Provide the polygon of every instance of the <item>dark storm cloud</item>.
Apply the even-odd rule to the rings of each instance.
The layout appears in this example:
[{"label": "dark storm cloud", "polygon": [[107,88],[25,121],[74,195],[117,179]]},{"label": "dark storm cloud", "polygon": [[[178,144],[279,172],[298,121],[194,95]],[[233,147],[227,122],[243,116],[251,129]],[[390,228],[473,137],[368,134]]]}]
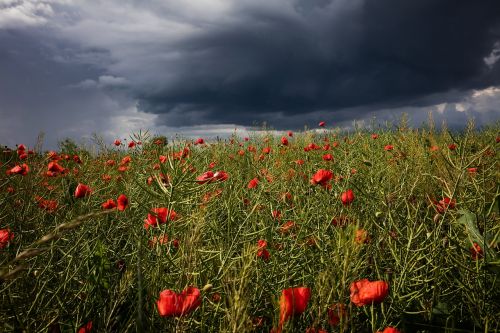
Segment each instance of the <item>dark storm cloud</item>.
[{"label": "dark storm cloud", "polygon": [[[499,65],[487,66],[485,60],[500,37],[499,31],[500,1],[439,1],[431,0],[409,1],[390,0],[350,1],[324,1],[296,1],[292,11],[264,9],[257,5],[239,5],[231,12],[232,20],[192,37],[180,40],[174,47],[183,55],[174,64],[165,64],[164,69],[173,73],[174,77],[167,85],[143,90],[139,87],[135,92],[143,111],[163,115],[162,119],[171,125],[231,122],[249,125],[254,121],[267,119],[272,122],[275,114],[295,115],[324,110],[336,118],[336,110],[365,106],[356,110],[362,114],[343,113],[345,119],[362,116],[363,111],[412,105],[423,106],[429,103],[429,96],[454,90],[458,93],[500,84]],[[447,102],[434,98],[433,103]]]},{"label": "dark storm cloud", "polygon": [[93,63],[93,59],[106,57],[106,52],[97,50],[81,50],[74,45],[47,37],[45,32],[29,28],[20,30],[12,29],[0,29],[0,111],[0,143],[11,145],[22,142],[32,146],[40,132],[44,132],[46,147],[55,148],[58,141],[66,137],[71,137],[79,141],[82,136],[90,137],[93,132],[105,133],[110,121],[109,117],[115,115],[117,110],[123,111],[131,102],[115,93],[112,97],[98,89],[71,87],[76,83],[91,77],[97,77],[101,79],[98,84],[111,85],[117,78],[102,75],[103,69]]},{"label": "dark storm cloud", "polygon": [[98,131],[109,140],[145,128],[164,134],[178,132],[199,135],[200,131],[230,133],[236,127],[259,125],[264,122],[277,129],[311,127],[323,119],[334,125],[349,126],[352,120],[368,121],[375,115],[380,121],[397,119],[400,112],[408,112],[416,124],[426,119],[428,111],[436,111],[436,119],[448,119],[452,123],[463,123],[465,118],[474,117],[483,123],[499,119],[500,79],[500,1],[423,0],[413,1],[389,0],[121,0],[96,1],[74,0],[5,0],[0,5],[0,143],[32,142],[40,130],[46,132],[48,145],[55,148],[57,140],[70,136],[77,139]]}]

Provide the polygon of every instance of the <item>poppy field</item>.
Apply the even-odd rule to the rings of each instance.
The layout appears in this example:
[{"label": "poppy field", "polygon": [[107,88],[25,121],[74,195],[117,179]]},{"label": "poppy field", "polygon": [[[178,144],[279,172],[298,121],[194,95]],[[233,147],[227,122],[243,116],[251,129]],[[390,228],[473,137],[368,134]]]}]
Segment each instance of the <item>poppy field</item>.
[{"label": "poppy field", "polygon": [[109,142],[99,141],[94,148],[63,143],[58,151],[46,151],[23,144],[0,150],[0,332],[325,332],[495,332],[500,330],[500,233],[498,148],[500,144],[499,125],[476,130],[471,122],[461,133],[429,126],[414,130],[404,126],[343,132],[323,122],[314,130],[295,132],[257,132],[247,137],[235,135],[226,139],[168,139],[143,133]]}]

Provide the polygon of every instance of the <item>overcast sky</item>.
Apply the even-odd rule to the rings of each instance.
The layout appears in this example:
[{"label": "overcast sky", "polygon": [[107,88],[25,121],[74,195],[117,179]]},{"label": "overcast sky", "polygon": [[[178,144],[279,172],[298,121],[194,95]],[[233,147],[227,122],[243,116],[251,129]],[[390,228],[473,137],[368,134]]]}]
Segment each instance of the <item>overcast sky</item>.
[{"label": "overcast sky", "polygon": [[313,127],[322,119],[332,126],[350,126],[354,120],[367,123],[374,117],[377,121],[396,120],[401,112],[407,112],[415,125],[421,124],[432,110],[438,123],[445,118],[450,126],[461,126],[472,116],[479,125],[500,120],[500,1],[496,0],[228,0],[45,0],[0,0],[0,144],[33,143],[39,132],[44,130],[46,146],[53,147],[59,139],[71,137],[78,141],[96,132],[108,139],[123,138],[140,129],[168,135],[179,133],[190,136],[212,136],[251,128],[264,122],[279,130]]}]

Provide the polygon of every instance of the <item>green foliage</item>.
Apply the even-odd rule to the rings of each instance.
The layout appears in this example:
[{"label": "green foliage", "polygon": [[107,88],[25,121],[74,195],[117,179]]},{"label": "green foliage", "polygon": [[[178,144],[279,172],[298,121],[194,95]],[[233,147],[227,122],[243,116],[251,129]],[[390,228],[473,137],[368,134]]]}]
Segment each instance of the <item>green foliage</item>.
[{"label": "green foliage", "polygon": [[[475,132],[472,124],[464,133],[411,129],[403,116],[397,129],[378,131],[376,140],[362,128],[346,135],[337,129],[296,133],[284,147],[279,138],[266,131],[245,141],[237,137],[197,146],[187,141],[153,143],[161,137],[139,132],[130,138],[143,144],[130,149],[102,143],[99,155],[93,157],[68,139],[61,146],[61,154],[80,154],[84,163],[61,159],[57,162],[70,172],[47,178],[47,156],[34,155],[22,162],[30,165],[29,175],[6,175],[6,171],[20,162],[15,153],[2,156],[0,170],[0,229],[9,228],[16,236],[0,252],[0,331],[46,331],[51,328],[71,333],[91,320],[96,332],[150,331],[155,332],[262,332],[278,326],[280,293],[285,287],[308,286],[313,292],[306,311],[285,324],[283,332],[303,332],[309,327],[323,328],[330,332],[374,332],[393,325],[405,332],[484,332],[500,330],[500,248],[499,175],[496,138],[498,126]],[[155,303],[163,289],[181,291],[188,286],[208,286],[202,293],[202,304],[195,312],[180,318],[160,318]],[[364,278],[389,282],[390,294],[381,304],[357,307],[350,301],[350,283]],[[175,219],[147,229],[143,226],[152,208],[165,207],[178,213]],[[339,302],[346,305],[347,315],[337,327],[328,324],[328,307]],[[101,203],[125,193],[131,204],[123,211],[103,211]],[[228,172],[229,179],[201,184],[195,179],[207,170]],[[320,169],[332,170],[331,188],[311,184],[310,179]],[[258,257],[257,241],[266,239],[270,256],[268,262]],[[81,198],[73,197],[78,182],[91,186],[92,195]],[[347,189],[353,189],[356,198],[350,206],[343,206],[339,196]],[[39,198],[57,201],[57,210],[47,210]],[[260,182],[255,189],[247,189],[247,183],[256,176]],[[368,235],[364,242],[358,239],[361,228]],[[334,161],[324,161],[322,155],[333,154]],[[321,149],[303,150],[313,142]],[[454,205],[443,204],[444,198],[454,199]],[[447,148],[452,142],[458,146],[454,151]],[[394,150],[384,150],[385,145],[394,145]],[[471,250],[476,243],[482,252]],[[131,162],[122,162],[127,155]]]}]

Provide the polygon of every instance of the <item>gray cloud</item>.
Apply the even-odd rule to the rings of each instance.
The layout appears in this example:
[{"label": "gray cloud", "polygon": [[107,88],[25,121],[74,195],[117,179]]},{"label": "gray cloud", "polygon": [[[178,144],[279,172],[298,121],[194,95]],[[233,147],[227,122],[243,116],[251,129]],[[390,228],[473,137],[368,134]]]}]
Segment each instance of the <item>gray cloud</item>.
[{"label": "gray cloud", "polygon": [[[492,98],[472,97],[475,92],[500,85],[498,46],[500,42],[500,2],[493,0],[478,2],[443,0],[400,1],[396,0],[212,0],[161,1],[5,0],[0,3],[0,114],[5,120],[1,126],[0,142],[16,142],[39,130],[50,132],[53,140],[67,134],[82,136],[92,130],[101,131],[110,136],[147,125],[156,130],[173,131],[177,128],[189,132],[185,126],[213,126],[224,131],[234,125],[251,126],[265,121],[278,129],[311,126],[323,119],[346,125],[354,119],[369,119],[374,114],[382,120],[406,110],[418,121],[431,110],[457,124],[462,122],[464,116],[474,116],[484,122],[498,119],[500,113],[492,106],[500,92],[493,88]],[[446,103],[446,111],[439,110]]]}]

